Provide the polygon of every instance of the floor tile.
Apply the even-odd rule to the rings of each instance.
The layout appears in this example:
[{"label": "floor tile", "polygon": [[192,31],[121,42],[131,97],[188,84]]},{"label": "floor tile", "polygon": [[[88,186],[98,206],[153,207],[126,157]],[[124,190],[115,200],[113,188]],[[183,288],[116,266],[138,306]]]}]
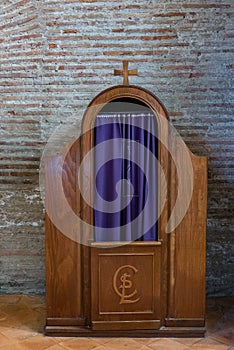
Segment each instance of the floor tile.
[{"label": "floor tile", "polygon": [[73,339],[77,339],[73,337],[51,337],[56,343],[60,343],[72,340]]},{"label": "floor tile", "polygon": [[164,339],[160,338],[156,339],[151,343],[147,345],[150,349],[161,350],[188,350],[189,348],[189,347],[185,345],[171,339],[163,338]]},{"label": "floor tile", "polygon": [[21,347],[18,343],[11,343],[9,344],[8,344],[2,347],[0,347],[1,350],[25,350],[25,349]]},{"label": "floor tile", "polygon": [[98,337],[96,338],[89,338],[92,339],[98,343],[99,344],[104,345],[102,344],[107,344],[109,342],[114,340],[115,339],[117,338],[103,337]]},{"label": "floor tile", "polygon": [[4,311],[3,313],[0,309],[0,322],[6,320],[7,316],[7,315]]},{"label": "floor tile", "polygon": [[55,345],[55,341],[51,338],[45,337],[41,335],[37,335],[35,336],[30,338],[19,342],[18,344],[25,350],[44,350],[51,346]]},{"label": "floor tile", "polygon": [[138,341],[128,338],[119,338],[112,340],[106,344],[105,345],[108,350],[121,350],[125,349],[126,350],[132,350],[132,349],[136,350],[140,350],[140,349],[142,346],[142,344],[137,342]]},{"label": "floor tile", "polygon": [[71,350],[90,350],[95,348],[96,347],[100,346],[100,343],[99,343],[95,340],[88,338],[74,338],[60,343],[58,344],[62,346],[66,349]]},{"label": "floor tile", "polygon": [[147,345],[155,339],[153,338],[134,338],[132,339],[143,345]]},{"label": "floor tile", "polygon": [[175,341],[176,341],[184,345],[189,346],[190,346],[198,342],[204,338],[170,338],[173,339]]},{"label": "floor tile", "polygon": [[65,348],[58,344],[56,344],[48,348],[45,349],[47,350],[65,350]]},{"label": "floor tile", "polygon": [[228,346],[219,342],[215,340],[210,337],[209,337],[202,340],[197,343],[193,344],[191,347],[191,349],[196,350],[228,350]]},{"label": "floor tile", "polygon": [[227,328],[226,328],[217,332],[212,333],[211,336],[213,338],[220,342],[221,342],[230,346],[234,346],[234,327],[229,327]]},{"label": "floor tile", "polygon": [[2,346],[9,344],[9,340],[6,336],[1,333],[0,334],[0,350]]},{"label": "floor tile", "polygon": [[19,340],[21,340],[29,338],[37,335],[38,333],[29,328],[24,327],[20,328],[9,328],[9,327],[2,330],[2,334],[3,334],[9,339],[13,339],[14,341]]},{"label": "floor tile", "polygon": [[14,304],[18,303],[21,299],[21,295],[15,295],[7,294],[4,294],[0,295],[0,304],[6,304],[8,305],[12,303]]},{"label": "floor tile", "polygon": [[108,346],[106,345],[100,345],[94,348],[92,349],[95,350],[108,350]]}]

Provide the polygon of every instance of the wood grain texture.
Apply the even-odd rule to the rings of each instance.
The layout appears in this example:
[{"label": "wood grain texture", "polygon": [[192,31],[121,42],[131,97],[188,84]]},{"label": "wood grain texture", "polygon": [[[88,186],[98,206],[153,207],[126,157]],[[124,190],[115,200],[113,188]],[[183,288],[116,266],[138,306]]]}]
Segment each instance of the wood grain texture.
[{"label": "wood grain texture", "polygon": [[161,309],[161,244],[149,244],[146,243],[139,245],[134,243],[112,248],[91,248],[91,257],[92,275],[91,279],[92,301],[92,328],[99,330],[104,329],[109,330],[116,329],[134,329],[134,325],[138,324],[137,329],[148,329],[149,324],[156,329],[160,327],[162,318]]},{"label": "wood grain texture", "polygon": [[[55,225],[46,213],[46,295],[47,315],[48,323],[58,324],[58,318],[62,320],[67,319],[66,323],[79,325],[84,323],[82,320],[83,315],[81,281],[81,246],[77,243],[64,235]],[[62,168],[62,177],[64,193],[70,206],[73,211],[79,210],[79,202],[76,190],[76,180],[77,152],[79,155],[79,143],[75,142],[71,147],[66,150],[66,154]],[[58,170],[57,166],[60,162],[61,155],[47,159],[46,168],[46,200],[47,206],[56,206],[56,195],[57,191],[55,178]],[[66,212],[59,211],[59,215],[66,218]]]},{"label": "wood grain texture", "polygon": [[112,330],[108,331],[104,330],[93,330],[87,327],[71,326],[47,326],[45,329],[46,335],[52,336],[75,337],[73,336],[82,337],[129,337],[142,338],[163,337],[196,338],[200,338],[204,336],[205,331],[205,327],[166,327],[164,326],[159,329],[153,329],[121,330]]},{"label": "wood grain texture", "polygon": [[[204,319],[205,311],[205,285],[206,263],[206,218],[207,196],[207,159],[204,157],[197,157],[189,152],[193,170],[193,188],[191,200],[186,213],[181,222],[170,235],[169,252],[169,259],[170,263],[169,272],[169,292],[168,315],[173,318],[183,318],[187,319],[198,318]],[[171,165],[171,207],[174,207],[178,191],[178,177],[176,174],[176,166],[172,160]],[[178,140],[175,136],[172,141],[174,146],[178,151],[177,161],[181,162],[182,153],[178,150],[182,147],[178,144]],[[175,220],[179,214],[180,207],[175,215]]]}]

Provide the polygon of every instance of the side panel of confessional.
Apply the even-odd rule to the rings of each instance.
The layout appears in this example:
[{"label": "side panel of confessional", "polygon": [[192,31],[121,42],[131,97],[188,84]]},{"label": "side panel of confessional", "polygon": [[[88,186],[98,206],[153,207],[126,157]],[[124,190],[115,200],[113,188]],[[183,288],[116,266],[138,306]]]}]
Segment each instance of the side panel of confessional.
[{"label": "side panel of confessional", "polygon": [[[168,294],[168,316],[166,320],[166,325],[178,327],[188,326],[195,327],[204,327],[205,323],[205,307],[206,287],[205,283],[206,269],[206,218],[207,196],[207,158],[194,156],[185,145],[191,163],[187,168],[192,167],[192,172],[187,171],[184,187],[188,186],[189,180],[192,184],[191,197],[184,216],[182,220],[179,224],[169,235],[169,244],[168,248],[169,264],[168,269],[169,273]],[[172,160],[170,175],[171,210],[172,212],[178,197],[178,174],[175,163]],[[182,166],[183,160],[181,156],[181,148],[185,146],[179,142],[177,137],[172,137],[170,141],[174,150],[176,150],[177,168]],[[174,214],[175,221],[180,215],[181,205]],[[188,200],[185,195],[184,201]]]},{"label": "side panel of confessional", "polygon": [[[79,192],[77,189],[77,167],[79,166],[80,148],[80,142],[79,140],[65,149],[63,153],[57,156],[46,159],[45,171],[46,173],[45,183],[46,187],[46,208],[47,212],[45,218],[46,222],[46,302],[47,316],[46,323],[48,331],[51,326],[57,326],[61,327],[68,326],[81,325],[85,323],[83,306],[82,277],[82,246],[75,241],[73,236],[65,235],[60,229],[58,222],[66,222],[66,230],[72,232],[75,230],[66,218],[68,214],[67,209],[59,205],[61,189],[59,186],[58,175],[60,171],[62,179],[62,189],[72,211],[79,214],[80,208]],[[59,219],[53,216],[54,208],[56,208],[56,214],[58,213]]]}]

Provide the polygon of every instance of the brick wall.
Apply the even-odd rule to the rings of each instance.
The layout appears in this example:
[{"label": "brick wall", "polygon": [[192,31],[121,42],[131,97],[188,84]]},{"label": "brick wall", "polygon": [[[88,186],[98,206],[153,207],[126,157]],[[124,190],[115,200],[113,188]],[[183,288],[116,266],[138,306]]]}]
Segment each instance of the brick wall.
[{"label": "brick wall", "polygon": [[163,101],[169,112],[171,120],[194,153],[209,156],[209,185],[207,253],[207,295],[232,295],[234,290],[233,271],[233,212],[233,89],[232,81],[234,64],[233,53],[233,17],[234,5],[232,0],[185,0],[181,1],[143,0],[108,1],[104,0],[2,0],[0,8],[0,118],[1,122],[0,185],[0,228],[1,232],[0,249],[0,292],[44,292],[44,214],[39,191],[38,172],[40,160],[44,145],[57,126],[66,125],[80,119],[86,105],[100,91],[121,81],[121,77],[112,77],[113,68],[120,68],[122,59],[130,59],[130,68],[138,68],[140,76],[131,78],[131,82],[151,90]]}]

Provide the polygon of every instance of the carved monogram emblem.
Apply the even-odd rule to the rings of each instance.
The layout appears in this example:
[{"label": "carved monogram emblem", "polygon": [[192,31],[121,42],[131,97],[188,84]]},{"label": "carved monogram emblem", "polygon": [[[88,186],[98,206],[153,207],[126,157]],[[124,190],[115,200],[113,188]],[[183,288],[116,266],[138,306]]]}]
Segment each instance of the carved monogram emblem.
[{"label": "carved monogram emblem", "polygon": [[[113,279],[113,286],[114,290],[119,297],[120,295],[120,304],[134,303],[138,302],[141,298],[132,298],[137,294],[137,290],[135,288],[132,292],[133,287],[134,289],[132,279],[135,273],[139,272],[138,271],[134,266],[130,265],[123,265],[118,268],[115,273]],[[132,270],[133,274],[128,274],[130,273],[126,272],[130,270],[128,269]],[[128,289],[130,293],[128,295]]]}]

